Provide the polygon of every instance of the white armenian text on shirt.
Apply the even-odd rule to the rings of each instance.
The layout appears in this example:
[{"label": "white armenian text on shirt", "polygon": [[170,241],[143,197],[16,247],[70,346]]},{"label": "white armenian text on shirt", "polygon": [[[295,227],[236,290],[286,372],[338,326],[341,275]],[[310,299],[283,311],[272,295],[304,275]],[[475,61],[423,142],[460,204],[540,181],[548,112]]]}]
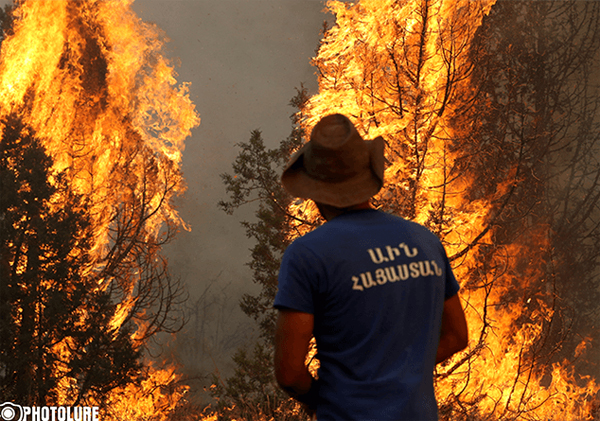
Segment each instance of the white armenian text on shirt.
[{"label": "white armenian text on shirt", "polygon": [[[377,268],[374,272],[368,271],[361,273],[357,276],[352,276],[352,289],[360,291],[376,286],[399,281],[404,281],[410,278],[415,278],[431,276],[442,276],[443,272],[441,266],[433,260],[416,260],[408,263],[387,265],[384,267]],[[412,258],[417,256],[419,251],[415,246],[411,248],[404,243],[400,243],[397,248],[387,245],[382,248],[377,247],[366,250],[374,264],[379,264],[393,262],[397,257],[404,256]]]}]

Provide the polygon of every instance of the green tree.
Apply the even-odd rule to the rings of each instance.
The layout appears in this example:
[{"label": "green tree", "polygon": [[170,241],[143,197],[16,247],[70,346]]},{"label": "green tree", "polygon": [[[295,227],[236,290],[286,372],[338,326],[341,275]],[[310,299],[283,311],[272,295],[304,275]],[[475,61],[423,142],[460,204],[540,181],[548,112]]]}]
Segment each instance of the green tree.
[{"label": "green tree", "polygon": [[24,125],[17,115],[11,115],[1,122],[3,129],[0,145],[0,338],[0,395],[4,401],[21,402],[28,405],[55,405],[64,401],[60,391],[73,386],[70,404],[77,405],[91,396],[102,395],[114,388],[135,380],[138,376],[140,352],[134,347],[128,329],[114,330],[109,323],[116,309],[116,304],[107,290],[98,286],[94,277],[82,273],[81,269],[89,266],[92,234],[85,198],[72,194],[69,190],[64,173],[54,174],[51,169],[52,162],[32,130]]},{"label": "green tree", "polygon": [[[244,419],[255,420],[274,417],[279,420],[297,420],[306,418],[299,406],[282,392],[276,383],[272,366],[274,332],[276,312],[272,307],[277,289],[277,277],[282,254],[299,230],[298,224],[314,226],[316,222],[300,218],[288,211],[292,199],[283,188],[280,182],[280,174],[291,153],[302,144],[304,132],[294,114],[291,134],[274,149],[267,148],[259,130],[252,131],[249,141],[238,144],[240,151],[233,165],[233,174],[222,174],[229,200],[221,201],[218,206],[230,215],[239,207],[253,203],[257,205],[255,222],[242,221],[248,237],[257,240],[251,251],[251,260],[247,265],[252,269],[253,279],[261,288],[257,295],[245,294],[240,303],[243,312],[258,322],[260,335],[259,339],[252,349],[240,348],[232,359],[236,363],[235,375],[223,381],[216,376],[213,381],[212,395],[218,398],[217,410],[221,420],[240,416]],[[300,110],[307,98],[306,90],[302,87],[289,104]]]},{"label": "green tree", "polygon": [[[2,266],[3,295],[7,335],[1,339],[11,344],[2,360],[1,376],[6,376],[6,400],[15,396],[41,403],[70,404],[84,402],[122,411],[105,415],[134,420],[153,403],[154,419],[164,419],[185,387],[174,383],[170,374],[150,363],[147,351],[159,332],[178,332],[183,322],[180,305],[186,296],[178,280],[170,277],[161,249],[184,224],[173,205],[173,197],[186,189],[179,166],[183,140],[199,121],[185,86],[175,84],[176,75],[168,59],[162,53],[163,39],[157,27],[140,21],[126,3],[86,2],[16,2],[14,17],[9,8],[1,15],[4,88],[14,94],[8,70],[15,64],[25,89],[2,107],[3,124],[2,133],[5,173],[1,202],[5,207]],[[20,350],[34,349],[41,355],[27,368]],[[58,28],[39,21],[55,13],[66,18]],[[24,41],[30,37],[55,41],[55,49]],[[39,199],[25,203],[12,196],[28,192]],[[32,159],[21,162],[16,150],[20,148]],[[33,64],[31,74],[21,64],[23,60]],[[39,22],[35,30],[29,32],[31,22]],[[55,52],[52,60],[40,53]],[[131,36],[119,36],[125,27]],[[24,177],[31,173],[31,187]]]},{"label": "green tree", "polygon": [[[388,183],[374,203],[382,209],[424,223],[442,238],[463,284],[463,295],[472,322],[471,347],[455,360],[436,369],[442,419],[544,419],[551,415],[574,419],[593,416],[594,383],[578,382],[568,368],[586,345],[581,337],[596,336],[599,229],[598,95],[594,65],[598,59],[599,4],[595,2],[497,2],[485,19],[481,17],[490,7],[484,2],[415,1],[411,3],[382,0],[352,4],[329,2],[338,24],[326,34],[314,63],[319,73],[320,93],[304,102],[297,120],[305,130],[327,112],[340,111],[350,116],[367,139],[381,134],[387,142]],[[283,242],[319,224],[310,208],[288,200]],[[226,185],[251,186],[250,192],[269,201],[274,188],[253,181],[266,160],[245,160],[255,166],[240,173],[241,179],[225,179]],[[263,284],[262,300],[244,298],[255,319],[268,321],[275,285]]]}]

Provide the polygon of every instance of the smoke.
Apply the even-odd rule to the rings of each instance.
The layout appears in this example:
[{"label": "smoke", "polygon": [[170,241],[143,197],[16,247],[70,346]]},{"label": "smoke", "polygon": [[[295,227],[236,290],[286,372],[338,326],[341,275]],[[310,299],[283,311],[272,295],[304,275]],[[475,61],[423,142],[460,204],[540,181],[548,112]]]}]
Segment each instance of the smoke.
[{"label": "smoke", "polygon": [[[193,0],[187,1],[138,0],[132,6],[143,20],[155,22],[171,40],[168,46],[171,57],[178,57],[181,65],[178,69],[180,80],[191,81],[190,94],[202,118],[202,123],[187,140],[183,160],[183,171],[189,189],[177,203],[182,217],[191,227],[191,232],[182,232],[166,249],[172,275],[180,278],[187,284],[190,294],[189,307],[200,311],[204,320],[197,323],[191,318],[187,328],[192,337],[201,329],[207,337],[194,337],[208,350],[203,354],[190,353],[188,344],[185,352],[188,369],[195,372],[219,367],[223,376],[228,375],[231,355],[238,343],[231,343],[231,349],[222,349],[227,335],[252,337],[253,324],[239,309],[238,303],[242,293],[257,292],[245,263],[250,260],[249,248],[253,245],[246,237],[239,221],[252,219],[254,210],[250,206],[229,216],[217,208],[217,202],[225,198],[224,186],[219,175],[229,171],[238,151],[236,144],[249,140],[251,130],[260,129],[268,146],[273,147],[289,134],[291,127],[289,117],[295,110],[287,105],[302,82],[312,93],[316,92],[316,76],[310,62],[318,45],[322,23],[328,17],[322,13],[324,5],[321,1],[264,0],[240,1]],[[228,320],[221,320],[222,310],[227,308]],[[210,341],[224,340],[222,345]]]}]

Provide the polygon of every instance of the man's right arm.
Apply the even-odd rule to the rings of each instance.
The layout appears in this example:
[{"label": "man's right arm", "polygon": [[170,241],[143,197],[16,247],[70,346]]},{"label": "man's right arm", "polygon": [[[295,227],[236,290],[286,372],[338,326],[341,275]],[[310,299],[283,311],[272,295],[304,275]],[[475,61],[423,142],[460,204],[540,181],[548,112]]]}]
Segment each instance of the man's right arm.
[{"label": "man's right arm", "polygon": [[440,339],[437,352],[436,360],[436,364],[446,360],[456,353],[467,347],[468,343],[468,329],[464,312],[458,294],[455,295],[445,300],[442,317],[442,322]]}]

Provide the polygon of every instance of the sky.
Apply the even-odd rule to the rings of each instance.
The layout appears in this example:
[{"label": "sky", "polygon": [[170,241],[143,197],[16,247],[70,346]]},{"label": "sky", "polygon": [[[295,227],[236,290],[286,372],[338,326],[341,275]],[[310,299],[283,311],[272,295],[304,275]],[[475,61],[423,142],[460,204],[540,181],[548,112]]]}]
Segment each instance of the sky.
[{"label": "sky", "polygon": [[[252,130],[259,129],[267,146],[274,147],[289,135],[291,128],[290,116],[295,110],[288,104],[302,82],[311,94],[317,91],[316,70],[309,64],[320,41],[323,21],[332,19],[324,11],[324,2],[317,0],[136,0],[132,7],[144,21],[156,23],[170,40],[166,46],[167,55],[178,62],[179,82],[190,82],[190,95],[201,118],[201,123],[187,140],[183,158],[183,172],[189,189],[177,204],[183,219],[192,227],[190,232],[183,231],[165,249],[172,275],[181,279],[187,286],[190,296],[188,306],[203,300],[204,311],[198,317],[206,319],[199,322],[192,317],[189,329],[198,333],[202,322],[202,335],[208,336],[207,352],[215,355],[191,354],[188,359],[207,359],[215,366],[230,365],[218,358],[224,355],[220,348],[239,345],[241,340],[252,333],[252,324],[239,308],[238,302],[243,293],[258,292],[258,287],[252,283],[250,270],[246,267],[253,241],[247,238],[239,222],[253,219],[253,206],[238,210],[231,216],[218,209],[217,202],[228,198],[219,174],[231,171],[233,162],[239,151],[237,143],[248,141]],[[204,332],[206,323],[213,324]],[[238,340],[226,340],[229,335]]]}]

